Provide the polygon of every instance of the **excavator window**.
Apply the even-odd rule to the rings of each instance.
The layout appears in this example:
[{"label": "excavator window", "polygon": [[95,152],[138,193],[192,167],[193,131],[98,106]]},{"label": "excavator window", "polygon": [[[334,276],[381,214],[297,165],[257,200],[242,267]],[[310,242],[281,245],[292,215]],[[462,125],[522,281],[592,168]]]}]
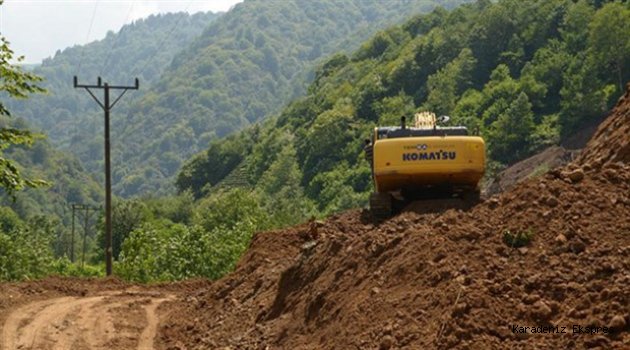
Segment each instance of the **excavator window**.
[{"label": "excavator window", "polygon": [[445,136],[468,136],[469,134],[466,127],[438,127],[434,129],[405,128],[403,129],[398,127],[382,127],[377,129],[377,138],[380,139],[392,138],[411,137]]}]

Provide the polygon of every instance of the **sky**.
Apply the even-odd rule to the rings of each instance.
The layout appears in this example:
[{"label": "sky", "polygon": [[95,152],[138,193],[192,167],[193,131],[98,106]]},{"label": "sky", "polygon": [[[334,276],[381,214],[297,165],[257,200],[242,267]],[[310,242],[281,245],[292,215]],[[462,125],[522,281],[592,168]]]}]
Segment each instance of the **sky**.
[{"label": "sky", "polygon": [[152,14],[185,11],[191,13],[202,11],[227,11],[234,5],[243,0],[5,0],[3,5],[0,5],[0,32],[10,42],[10,46],[16,54],[25,56],[24,63],[39,63],[45,58],[53,56],[56,51],[78,44],[83,44],[104,38],[108,31],[118,31],[123,25],[134,20],[147,17]]}]

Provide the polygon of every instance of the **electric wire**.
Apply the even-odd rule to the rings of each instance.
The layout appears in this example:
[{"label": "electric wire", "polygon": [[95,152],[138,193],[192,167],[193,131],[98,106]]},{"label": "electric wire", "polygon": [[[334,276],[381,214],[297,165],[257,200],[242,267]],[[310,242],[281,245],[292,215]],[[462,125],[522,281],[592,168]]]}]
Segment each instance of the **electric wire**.
[{"label": "electric wire", "polygon": [[186,14],[188,9],[194,1],[195,0],[190,0],[184,10],[184,15],[183,15],[179,18],[177,20],[173,26],[162,40],[158,46],[158,48],[156,51],[156,55],[154,55],[146,61],[144,65],[141,70],[137,73],[131,75],[139,76],[143,74],[146,69],[158,53],[159,53],[166,41],[175,30],[176,30],[182,19],[187,17]]},{"label": "electric wire", "polygon": [[[86,37],[85,43],[81,46],[81,52],[77,72],[77,77],[81,77],[82,68],[85,57],[86,46],[89,42],[89,40],[93,26],[96,14],[98,7],[100,1],[96,0],[93,7],[92,14]],[[74,128],[74,133],[75,135],[79,133],[79,127],[80,121],[76,118],[74,123],[72,123]]]},{"label": "electric wire", "polygon": [[85,54],[85,47],[88,43],[89,39],[92,29],[99,2],[100,1],[96,0],[95,3],[93,10],[92,16],[89,27],[85,42],[85,43],[82,48],[81,53],[81,57],[79,62],[78,71],[78,76],[80,76],[83,62]]},{"label": "electric wire", "polygon": [[124,27],[128,21],[130,17],[133,10],[135,4],[135,0],[132,0],[128,11],[125,19],[121,27],[121,31],[119,31],[118,36],[114,39],[113,39],[102,67],[99,73],[99,76],[103,76],[103,72],[107,70],[109,61],[113,50],[117,47],[120,40],[120,36],[122,35],[122,27]]}]

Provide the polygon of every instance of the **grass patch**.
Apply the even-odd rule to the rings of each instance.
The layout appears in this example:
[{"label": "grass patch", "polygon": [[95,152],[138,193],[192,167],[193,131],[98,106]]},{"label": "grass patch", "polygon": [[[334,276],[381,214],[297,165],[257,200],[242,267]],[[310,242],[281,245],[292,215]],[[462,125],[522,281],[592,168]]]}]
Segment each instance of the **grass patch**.
[{"label": "grass patch", "polygon": [[528,178],[535,178],[545,174],[546,173],[550,170],[550,168],[549,164],[543,163],[536,167],[527,177]]},{"label": "grass patch", "polygon": [[510,247],[517,248],[523,247],[529,244],[533,238],[534,234],[533,230],[529,229],[530,230],[513,232],[507,229],[503,234],[503,239],[504,243]]}]

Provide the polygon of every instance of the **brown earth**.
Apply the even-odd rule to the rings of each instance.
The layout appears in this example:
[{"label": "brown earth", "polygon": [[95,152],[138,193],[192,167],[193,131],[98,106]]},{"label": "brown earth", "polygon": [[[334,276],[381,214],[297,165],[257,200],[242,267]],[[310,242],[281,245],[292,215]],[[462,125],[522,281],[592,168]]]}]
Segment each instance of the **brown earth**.
[{"label": "brown earth", "polygon": [[[351,211],[322,222],[313,222],[285,230],[258,234],[234,273],[167,306],[172,312],[160,330],[160,341],[169,349],[483,349],[630,348],[630,95],[626,94],[600,128],[578,159],[567,166],[524,181],[510,191],[493,197],[470,209],[451,209],[432,214],[412,208],[377,227],[366,222],[361,211]],[[516,333],[513,326],[552,327],[562,334]],[[505,238],[519,233],[533,235],[529,244],[519,248]],[[595,334],[584,334],[586,327],[595,327]]]},{"label": "brown earth", "polygon": [[123,283],[115,279],[92,280],[88,279],[56,278],[50,278],[41,281],[1,284],[0,293],[0,350],[29,349],[153,349],[158,326],[163,315],[163,305],[192,288],[197,289],[205,282],[193,281],[174,285],[142,286]]}]

